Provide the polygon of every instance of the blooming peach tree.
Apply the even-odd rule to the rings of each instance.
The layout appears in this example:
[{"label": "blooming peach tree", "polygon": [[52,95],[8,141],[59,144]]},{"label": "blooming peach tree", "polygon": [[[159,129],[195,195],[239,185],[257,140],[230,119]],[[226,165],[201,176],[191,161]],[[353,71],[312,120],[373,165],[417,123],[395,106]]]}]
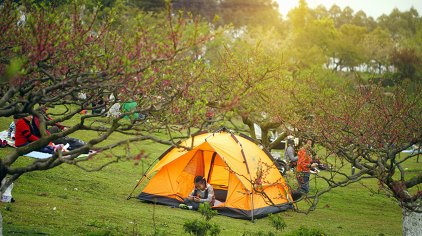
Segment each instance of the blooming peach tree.
[{"label": "blooming peach tree", "polygon": [[366,85],[334,92],[321,91],[313,87],[313,92],[319,95],[319,100],[314,103],[312,107],[306,106],[308,115],[301,123],[295,123],[300,135],[311,138],[319,145],[325,149],[326,156],[319,158],[331,164],[333,168],[329,170],[329,174],[320,173],[317,177],[325,183],[324,187],[320,188],[313,194],[308,196],[312,203],[311,210],[315,208],[320,196],[334,188],[347,186],[352,183],[360,182],[364,179],[376,179],[379,187],[375,192],[382,193],[397,200],[404,213],[404,225],[403,230],[411,230],[412,227],[405,226],[409,212],[418,215],[420,221],[421,204],[422,194],[420,188],[422,181],[421,170],[414,172],[408,163],[416,163],[416,158],[420,153],[420,146],[422,142],[422,131],[421,127],[422,117],[422,98],[420,94],[409,93],[405,88],[386,89],[377,85]]},{"label": "blooming peach tree", "polygon": [[[187,127],[196,127],[202,121],[200,87],[196,82],[202,78],[204,64],[200,57],[203,46],[215,36],[198,18],[189,18],[180,13],[173,13],[170,9],[156,16],[140,12],[132,12],[119,9],[119,16],[116,10],[94,6],[88,2],[78,1],[54,7],[44,4],[20,5],[11,1],[5,1],[0,7],[0,79],[0,117],[11,117],[16,114],[28,113],[40,119],[41,138],[28,145],[14,149],[11,153],[0,159],[1,180],[7,175],[12,176],[1,188],[2,192],[13,181],[23,174],[32,171],[49,169],[65,163],[76,165],[82,167],[78,163],[89,158],[75,158],[95,148],[97,153],[136,141],[151,140],[172,145],[172,136],[165,138],[158,138],[152,135],[153,131],[162,130],[169,134]],[[12,167],[21,155],[45,146],[59,138],[83,132],[94,132],[95,137],[85,140],[85,145],[79,148],[65,153],[57,152],[51,158],[38,160],[24,167]],[[119,103],[122,107],[127,103],[137,103],[130,109],[123,109],[122,113],[106,117],[114,103]],[[45,127],[60,121],[69,127],[60,132],[48,135]],[[105,142],[115,132],[127,134],[123,140]],[[46,119],[41,113],[45,107],[50,107],[52,120]],[[116,156],[98,169],[128,155]]]}]

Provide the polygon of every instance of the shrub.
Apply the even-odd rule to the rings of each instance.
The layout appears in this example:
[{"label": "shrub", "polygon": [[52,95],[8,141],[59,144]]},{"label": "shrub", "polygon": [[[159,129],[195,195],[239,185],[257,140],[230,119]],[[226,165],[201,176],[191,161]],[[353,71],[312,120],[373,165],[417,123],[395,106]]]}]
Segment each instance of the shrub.
[{"label": "shrub", "polygon": [[286,228],[287,225],[286,224],[284,220],[279,214],[275,215],[270,214],[269,216],[269,220],[270,220],[272,226],[278,231],[280,231]]},{"label": "shrub", "polygon": [[212,209],[208,202],[206,202],[201,204],[200,203],[198,211],[200,212],[206,221],[208,221],[212,219],[212,218],[218,214],[219,213],[215,210],[212,210]]},{"label": "shrub", "polygon": [[220,234],[221,230],[219,225],[210,223],[209,222],[214,216],[218,214],[217,211],[213,210],[209,204],[210,203],[201,203],[198,210],[200,212],[203,217],[203,219],[188,220],[183,224],[184,231],[192,235],[201,236],[207,236],[205,235],[215,236]]},{"label": "shrub", "polygon": [[210,226],[210,225],[208,222],[196,219],[194,220],[190,220],[184,223],[183,227],[184,227],[185,232],[190,233],[188,234],[199,236],[203,236],[207,235],[207,232]]},{"label": "shrub", "polygon": [[286,235],[289,236],[323,236],[327,235],[322,231],[318,229],[309,229],[303,226],[300,227],[300,228]]}]

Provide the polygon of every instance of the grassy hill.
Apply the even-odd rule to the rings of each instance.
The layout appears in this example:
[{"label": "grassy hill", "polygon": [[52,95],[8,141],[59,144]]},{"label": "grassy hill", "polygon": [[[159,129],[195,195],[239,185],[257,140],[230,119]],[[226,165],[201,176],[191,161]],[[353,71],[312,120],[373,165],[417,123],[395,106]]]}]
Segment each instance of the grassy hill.
[{"label": "grassy hill", "polygon": [[[4,235],[154,235],[155,229],[160,229],[166,235],[186,235],[183,230],[183,224],[186,220],[200,218],[200,213],[159,205],[144,203],[134,198],[127,200],[129,194],[150,162],[156,158],[169,147],[149,142],[135,144],[130,146],[132,154],[144,149],[150,156],[138,165],[134,165],[134,161],[121,161],[105,168],[98,172],[87,172],[73,165],[63,165],[47,171],[38,171],[30,173],[24,175],[15,182],[13,192],[16,203],[0,203],[3,219]],[[288,226],[280,235],[291,232],[302,226],[323,230],[328,235],[401,235],[401,210],[393,200],[381,195],[369,192],[368,188],[376,189],[377,184],[375,180],[365,180],[364,184],[356,184],[343,188],[339,188],[323,196],[317,210],[307,215],[291,211],[280,213]],[[221,235],[261,235],[273,229],[268,218],[259,219],[254,222],[234,219],[223,216],[216,216],[211,221],[220,225],[222,230]],[[88,162],[84,163],[85,168],[98,166],[106,160],[111,160],[104,155],[99,155]],[[10,120],[4,118],[0,118],[0,130],[5,130]],[[32,158],[22,157],[16,165],[32,162]],[[0,150],[0,158],[13,149],[9,147]],[[79,134],[73,136],[85,138],[93,134]],[[134,191],[134,196],[138,195],[142,189],[142,185]],[[319,187],[319,183],[312,182],[311,188]],[[410,168],[415,168],[419,165],[415,161]],[[298,207],[303,209],[305,203],[301,202]],[[115,135],[111,139],[120,139],[120,135]]]}]

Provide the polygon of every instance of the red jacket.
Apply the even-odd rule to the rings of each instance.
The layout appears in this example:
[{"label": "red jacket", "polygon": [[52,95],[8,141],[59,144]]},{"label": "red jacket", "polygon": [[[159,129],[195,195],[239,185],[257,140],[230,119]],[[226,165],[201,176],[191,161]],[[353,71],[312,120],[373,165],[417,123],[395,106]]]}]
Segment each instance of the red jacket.
[{"label": "red jacket", "polygon": [[31,142],[33,142],[39,139],[39,138],[34,135],[33,132],[30,121],[29,121],[24,118],[20,118],[22,119],[17,120],[15,126],[16,124],[15,137],[15,146],[19,147]]},{"label": "red jacket", "polygon": [[312,161],[311,157],[307,152],[305,148],[301,148],[298,152],[298,156],[297,171],[300,172],[309,172],[310,170],[309,166],[311,165],[311,161]]}]

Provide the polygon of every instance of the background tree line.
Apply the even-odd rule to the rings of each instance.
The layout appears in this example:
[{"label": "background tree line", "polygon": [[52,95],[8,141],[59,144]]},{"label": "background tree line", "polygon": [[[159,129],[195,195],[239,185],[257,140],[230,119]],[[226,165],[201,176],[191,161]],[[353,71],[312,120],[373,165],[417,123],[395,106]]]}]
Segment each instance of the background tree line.
[{"label": "background tree line", "polygon": [[[295,52],[294,58],[305,66],[323,63],[329,68],[336,71],[359,71],[378,75],[376,81],[380,80],[386,84],[399,83],[405,79],[416,80],[421,77],[421,18],[415,7],[405,11],[395,9],[389,14],[384,14],[375,19],[361,10],[356,12],[350,7],[341,8],[335,4],[328,9],[321,5],[313,9],[309,8],[304,0],[299,1],[299,6],[289,12],[287,16],[282,16],[278,11],[278,4],[270,0],[249,0],[245,1],[231,0],[222,1],[214,0],[175,0],[171,1],[133,0],[122,1],[114,0],[101,0],[103,8],[107,8],[124,5],[127,9],[134,8],[146,12],[158,13],[165,10],[169,4],[175,12],[181,10],[203,18],[216,26],[232,25],[236,30],[243,29],[242,33],[250,33],[257,30],[264,30],[277,34],[281,44],[286,45]],[[70,2],[64,0],[51,3],[56,6]],[[50,1],[34,1],[42,4]],[[122,11],[118,14],[127,14]]]}]

